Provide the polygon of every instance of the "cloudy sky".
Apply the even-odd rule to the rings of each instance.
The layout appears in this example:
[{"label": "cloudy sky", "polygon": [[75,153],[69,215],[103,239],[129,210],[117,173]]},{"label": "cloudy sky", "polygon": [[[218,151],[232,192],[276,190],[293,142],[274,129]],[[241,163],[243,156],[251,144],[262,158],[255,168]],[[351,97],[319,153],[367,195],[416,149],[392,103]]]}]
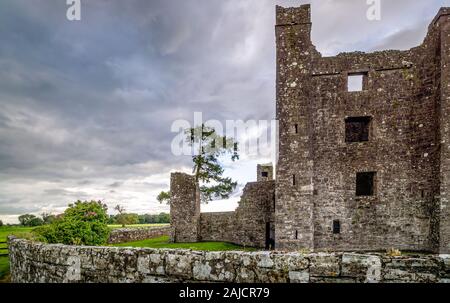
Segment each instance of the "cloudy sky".
[{"label": "cloudy sky", "polygon": [[[66,17],[67,4],[65,0],[0,0],[0,219],[13,224],[21,213],[62,212],[69,202],[77,200],[102,200],[112,207],[120,202],[129,212],[148,213],[168,212],[168,207],[155,201],[157,193],[168,188],[170,171],[190,171],[190,158],[173,156],[170,147],[175,134],[171,132],[171,123],[179,118],[192,121],[194,112],[202,112],[204,119],[231,120],[271,120],[275,116],[275,52],[274,27],[275,5],[295,6],[312,1],[313,41],[323,55],[334,55],[342,51],[394,49],[407,49],[422,43],[428,25],[441,6],[450,6],[450,0],[382,0],[381,21],[368,21],[366,0],[320,0],[304,1],[234,0],[82,0],[81,21],[69,22]],[[231,164],[227,162],[227,174],[239,181],[240,187],[256,178],[255,163],[271,161],[265,156],[245,156],[241,161]],[[231,200],[211,203],[204,210],[233,210],[239,195],[238,191]]]}]

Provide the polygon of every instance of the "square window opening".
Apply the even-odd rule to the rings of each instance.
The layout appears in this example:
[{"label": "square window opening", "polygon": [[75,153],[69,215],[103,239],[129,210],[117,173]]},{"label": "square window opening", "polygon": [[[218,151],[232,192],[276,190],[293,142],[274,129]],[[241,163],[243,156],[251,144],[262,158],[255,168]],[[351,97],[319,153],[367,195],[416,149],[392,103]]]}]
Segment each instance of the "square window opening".
[{"label": "square window opening", "polygon": [[261,176],[267,178],[268,176],[268,172],[261,172]]},{"label": "square window opening", "polygon": [[366,80],[368,76],[367,73],[360,73],[358,74],[349,74],[347,80],[347,86],[348,92],[356,92],[363,91],[365,87]]},{"label": "square window opening", "polygon": [[374,172],[365,172],[363,173],[357,173],[356,178],[356,196],[373,196],[375,192],[375,181],[376,173]]},{"label": "square window opening", "polygon": [[369,139],[372,117],[350,117],[345,119],[345,140],[347,143],[360,142],[365,142],[369,141]]}]

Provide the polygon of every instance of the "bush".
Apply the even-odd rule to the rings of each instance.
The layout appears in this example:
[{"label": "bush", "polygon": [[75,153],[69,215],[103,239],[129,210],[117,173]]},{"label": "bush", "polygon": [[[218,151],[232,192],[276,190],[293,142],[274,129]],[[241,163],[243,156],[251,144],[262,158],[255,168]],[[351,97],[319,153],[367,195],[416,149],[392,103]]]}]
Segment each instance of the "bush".
[{"label": "bush", "polygon": [[107,225],[108,219],[107,212],[107,207],[100,202],[93,201],[89,202],[84,202],[78,201],[74,204],[71,204],[65,211],[63,215],[55,219],[51,224],[39,227],[33,231],[48,243],[60,243],[70,245],[102,245],[106,244],[109,237],[110,230]]}]

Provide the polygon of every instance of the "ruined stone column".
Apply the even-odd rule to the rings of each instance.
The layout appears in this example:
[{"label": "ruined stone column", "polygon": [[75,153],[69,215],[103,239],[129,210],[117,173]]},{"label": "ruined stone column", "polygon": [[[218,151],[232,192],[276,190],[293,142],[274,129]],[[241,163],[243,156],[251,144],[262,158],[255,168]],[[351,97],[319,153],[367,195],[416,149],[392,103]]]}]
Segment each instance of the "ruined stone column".
[{"label": "ruined stone column", "polygon": [[276,13],[277,71],[277,119],[279,123],[279,153],[276,180],[276,207],[275,218],[276,238],[275,245],[277,249],[288,249],[293,250],[314,248],[313,229],[313,175],[314,166],[312,144],[312,118],[309,91],[311,84],[311,68],[313,56],[317,53],[311,41],[311,22],[310,5],[303,5],[297,8],[284,8],[277,6]]},{"label": "ruined stone column", "polygon": [[450,254],[450,81],[450,8],[442,8],[436,20],[437,24],[440,28],[441,50],[441,81],[440,85],[441,93],[440,97],[441,103],[440,131],[441,141],[440,194],[439,237],[439,254]]},{"label": "ruined stone column", "polygon": [[171,180],[170,188],[171,194],[170,211],[171,219],[171,232],[170,237],[172,242],[182,243],[197,242],[199,239],[200,215],[200,192],[194,176],[182,173],[171,173]]}]

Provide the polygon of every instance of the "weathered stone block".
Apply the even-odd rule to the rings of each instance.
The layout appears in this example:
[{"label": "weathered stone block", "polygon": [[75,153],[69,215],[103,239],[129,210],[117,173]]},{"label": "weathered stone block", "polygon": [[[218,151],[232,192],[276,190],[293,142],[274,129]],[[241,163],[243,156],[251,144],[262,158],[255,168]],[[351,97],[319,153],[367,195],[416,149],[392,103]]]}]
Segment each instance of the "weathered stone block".
[{"label": "weathered stone block", "polygon": [[342,259],[342,267],[341,276],[345,277],[349,277],[357,279],[358,281],[372,283],[381,281],[381,271],[382,265],[380,257],[371,255],[347,254],[343,254]]},{"label": "weathered stone block", "polygon": [[317,254],[313,254],[308,257],[310,261],[310,277],[338,277],[340,274],[340,256],[333,254],[329,254],[319,253]]}]

